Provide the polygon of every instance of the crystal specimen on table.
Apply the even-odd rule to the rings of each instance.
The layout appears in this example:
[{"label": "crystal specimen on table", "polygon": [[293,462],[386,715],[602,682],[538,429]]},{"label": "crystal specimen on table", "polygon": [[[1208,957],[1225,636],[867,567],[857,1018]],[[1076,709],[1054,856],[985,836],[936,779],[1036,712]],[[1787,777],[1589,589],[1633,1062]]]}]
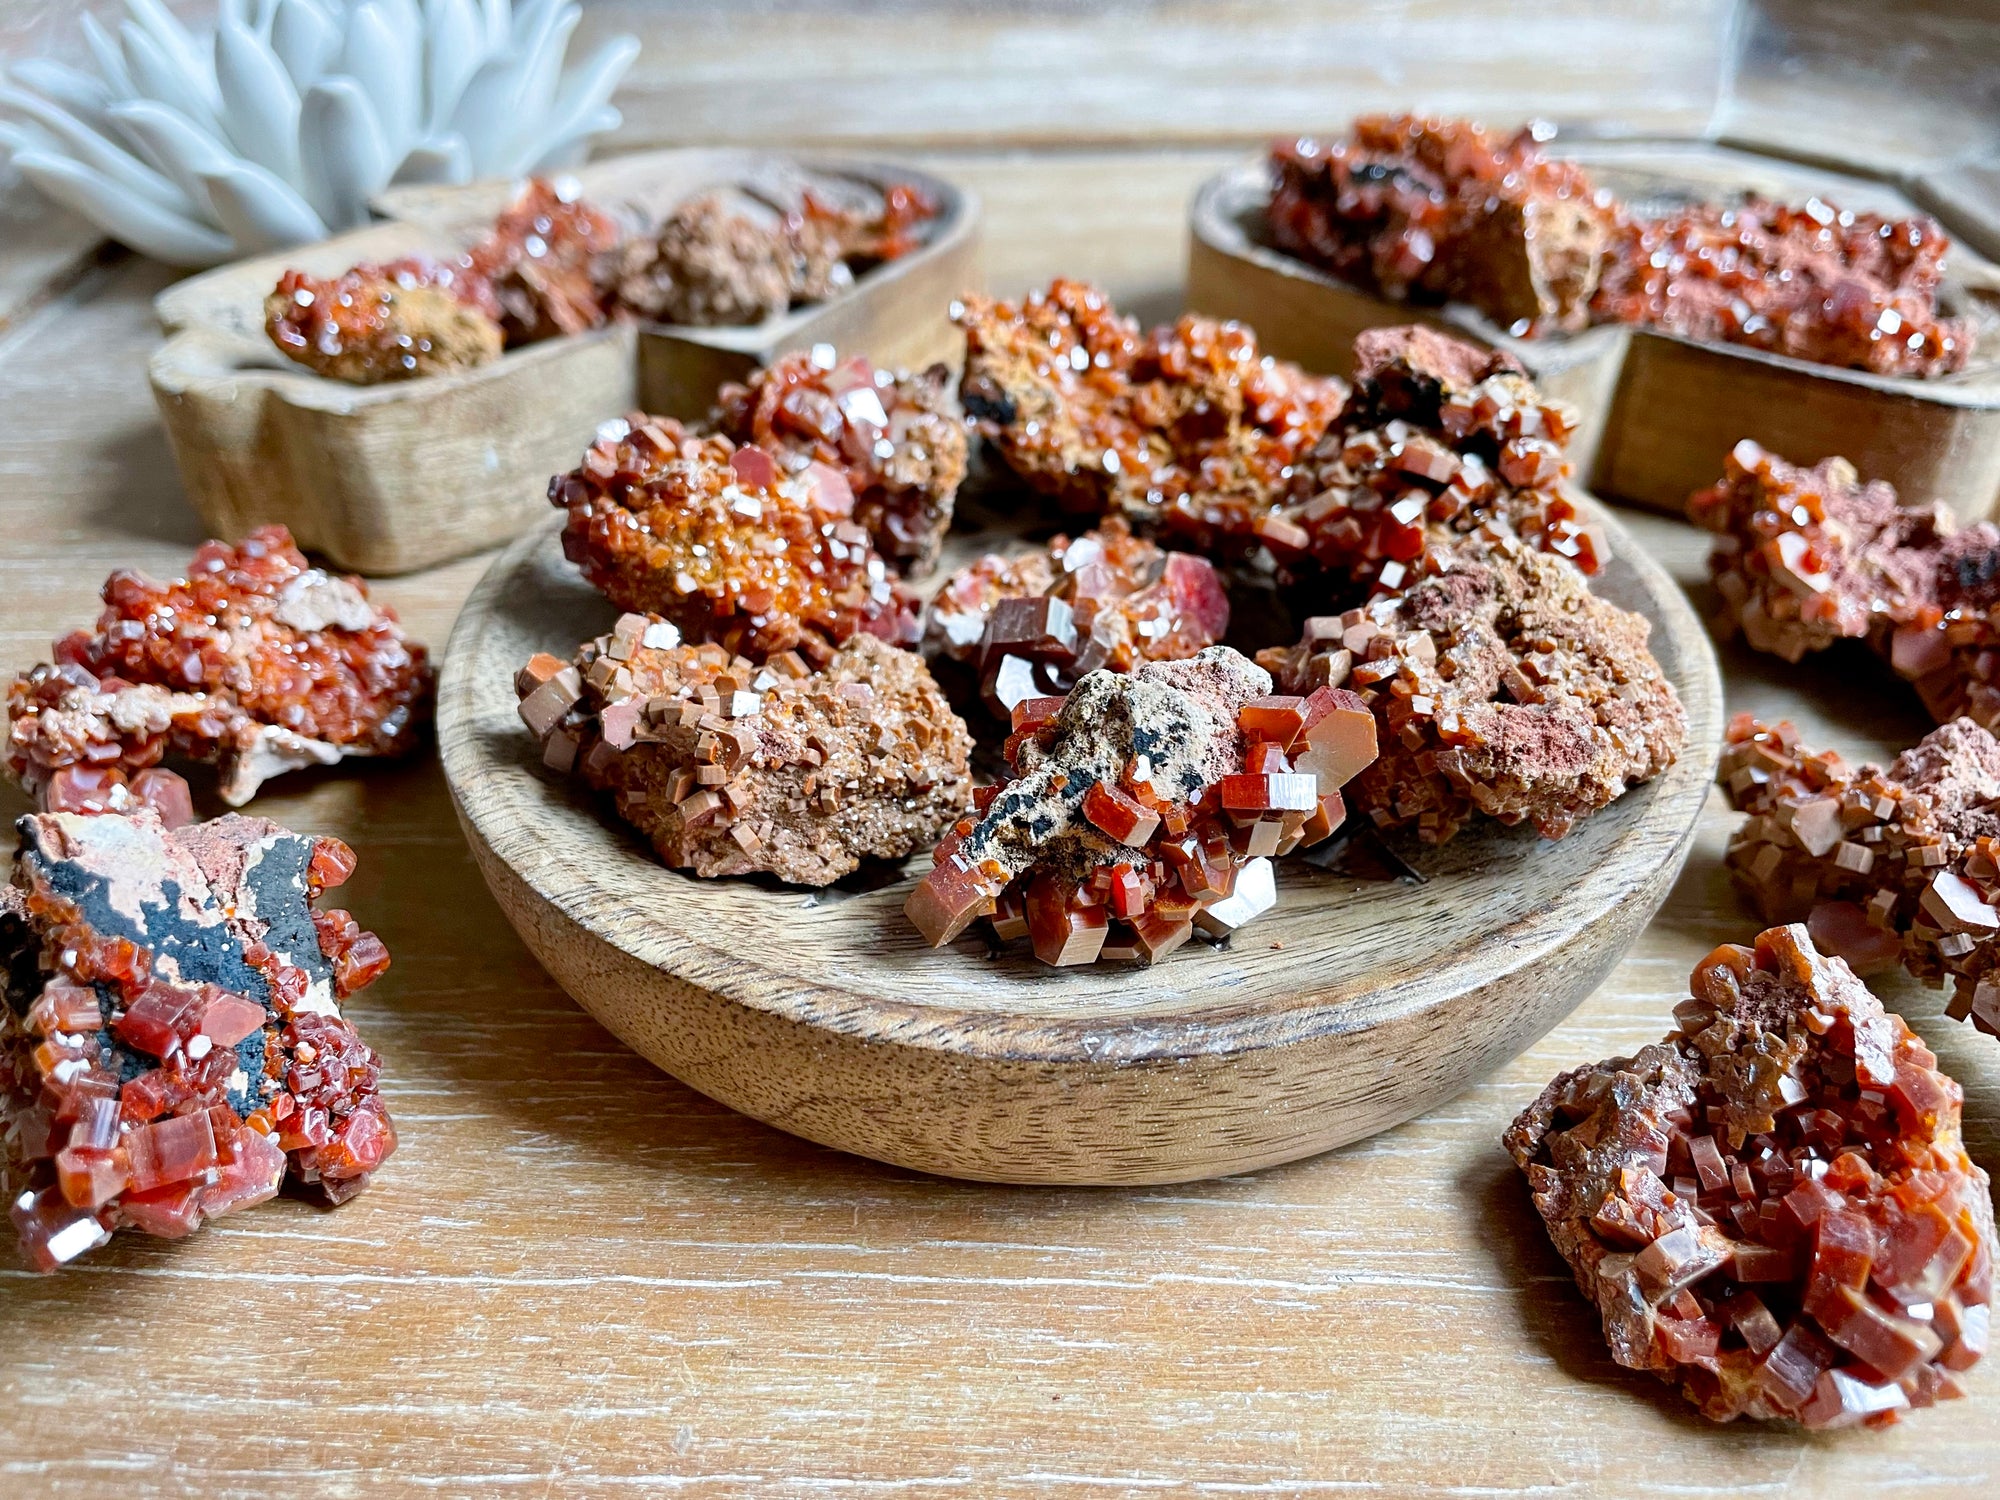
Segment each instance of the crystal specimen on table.
[{"label": "crystal specimen on table", "polygon": [[1649,647],[1650,621],[1594,595],[1582,573],[1564,558],[1533,550],[1515,537],[1483,530],[1460,536],[1433,534],[1422,578],[1340,615],[1310,618],[1297,645],[1258,653],[1283,692],[1304,693],[1326,685],[1356,690],[1379,720],[1383,753],[1348,789],[1349,804],[1383,828],[1413,826],[1426,842],[1446,842],[1475,811],[1511,824],[1529,820],[1544,837],[1562,837],[1581,819],[1671,766],[1686,741],[1685,711]]},{"label": "crystal specimen on table", "polygon": [[1102,291],[1061,278],[1018,304],[974,296],[953,311],[968,340],[961,399],[981,431],[1020,478],[1075,512],[1122,515],[1136,527],[1166,529],[1205,551],[1223,541],[1247,541],[1251,523],[1284,494],[1293,465],[1324,431],[1346,397],[1345,383],[1263,355],[1247,327],[1191,316],[1142,336],[1136,323],[1117,314]]},{"label": "crystal specimen on table", "polygon": [[1849,765],[1835,752],[1809,750],[1789,722],[1767,727],[1745,713],[1732,720],[1717,777],[1737,809],[1750,815],[1730,840],[1725,863],[1767,921],[1808,920],[1817,941],[1861,970],[1903,965],[1919,979],[1955,986],[1949,1013],[2000,1036],[2000,740],[1968,718],[1946,723],[1887,766]]},{"label": "crystal specimen on table", "polygon": [[1140,663],[1130,673],[1092,672],[1065,698],[1030,699],[1016,706],[1006,750],[1012,778],[978,792],[975,815],[960,820],[933,853],[933,867],[906,901],[905,912],[934,947],[949,942],[982,916],[1000,939],[1029,936],[1038,959],[1062,967],[1111,957],[1154,963],[1188,940],[1197,924],[1220,936],[1256,916],[1274,900],[1268,860],[1328,837],[1346,816],[1339,789],[1375,757],[1375,721],[1353,693],[1325,688],[1304,696],[1273,695],[1267,674],[1227,647],[1212,647],[1185,661]]},{"label": "crystal specimen on table", "polygon": [[1808,361],[1905,377],[1930,377],[1965,368],[1977,340],[1973,318],[1941,316],[1938,299],[1951,240],[1934,219],[1922,214],[1899,219],[1838,208],[1816,197],[1797,207],[1752,197],[1734,205],[1696,204],[1657,215],[1623,212],[1607,248],[1592,311],[1597,320],[1647,326],[1700,341],[1738,343]]},{"label": "crystal specimen on table", "polygon": [[901,182],[878,189],[854,180],[791,172],[777,182],[761,181],[704,193],[679,204],[656,230],[629,239],[610,260],[604,277],[619,306],[643,318],[670,324],[712,326],[760,323],[795,306],[826,300],[852,287],[856,273],[919,248],[924,227],[937,216],[937,206],[915,185]]},{"label": "crystal specimen on table", "polygon": [[608,314],[594,277],[597,260],[616,246],[621,231],[614,219],[537,178],[500,214],[489,234],[470,250],[450,257],[413,256],[381,265],[363,263],[335,277],[317,277],[295,269],[286,270],[265,303],[267,333],[281,353],[323,376],[361,385],[474,368],[512,347],[599,326]]},{"label": "crystal specimen on table", "polygon": [[102,591],[105,607],[94,632],[78,630],[54,643],[54,660],[16,678],[9,691],[8,769],[33,796],[47,797],[58,773],[87,767],[131,777],[171,755],[217,765],[223,800],[239,806],[269,777],[299,767],[333,764],[347,757],[402,755],[415,749],[431,707],[434,678],[423,647],[405,639],[393,612],[370,602],[364,583],[310,566],[282,526],[253,531],[238,547],[211,540],[196,551],[185,578],[161,585],[130,569],[112,573]]},{"label": "crystal specimen on table", "polygon": [[1356,339],[1356,385],[1337,421],[1293,469],[1288,502],[1258,525],[1259,537],[1280,569],[1296,576],[1317,567],[1358,583],[1393,590],[1419,574],[1432,535],[1497,526],[1594,574],[1610,556],[1602,527],[1583,515],[1567,447],[1578,421],[1573,408],[1542,396],[1511,356],[1483,349],[1419,325],[1367,330]]},{"label": "crystal specimen on table", "polygon": [[542,744],[544,761],[612,794],[619,814],[648,837],[665,862],[706,877],[766,871],[797,884],[822,886],[852,872],[863,859],[902,859],[935,843],[971,801],[970,736],[939,691],[921,657],[865,635],[855,636],[816,671],[790,651],[760,665],[710,644],[682,644],[675,625],[657,616],[627,614],[610,633],[584,645],[570,664],[542,653],[517,676],[521,717]]},{"label": "crystal specimen on table", "polygon": [[172,831],[145,808],[123,818],[51,812],[22,818],[13,885],[0,889],[0,967],[7,1005],[0,1012],[0,1108],[8,1146],[13,1218],[30,1264],[51,1271],[124,1227],[172,1239],[276,1193],[287,1174],[335,1204],[355,1195],[395,1146],[395,1133],[379,1093],[379,1060],[341,1016],[338,1005],[389,967],[387,948],[343,911],[317,908],[317,897],[347,880],[355,857],[340,841],[295,835],[265,820],[234,815]]},{"label": "crystal specimen on table", "polygon": [[853,520],[867,530],[878,553],[906,576],[919,576],[933,568],[952,517],[956,491],[966,472],[969,442],[946,365],[936,364],[915,375],[878,369],[859,356],[840,361],[831,346],[821,345],[807,352],[787,355],[741,382],[722,386],[713,428],[738,444],[754,444],[777,457],[787,472],[801,472],[817,462],[843,472],[854,499]]},{"label": "crystal specimen on table", "polygon": [[1689,498],[1689,518],[1720,536],[1709,561],[1719,601],[1718,627],[1727,634],[1740,629],[1751,648],[1795,661],[1840,639],[1864,639],[1898,674],[1911,681],[1932,717],[1942,724],[1963,714],[1991,728],[2000,726],[2000,528],[1989,521],[1964,526],[1943,506],[1904,507],[1886,482],[1861,483],[1848,461],[1832,457],[1809,469],[1797,467],[1745,440],[1730,453],[1723,482]]},{"label": "crystal specimen on table", "polygon": [[926,619],[927,646],[978,670],[988,705],[1005,716],[1025,697],[1061,695],[1092,670],[1128,671],[1142,661],[1183,660],[1218,642],[1229,627],[1229,598],[1211,562],[1192,554],[1166,550],[1133,534],[1122,518],[1111,515],[1096,529],[1073,539],[1059,535],[1042,551],[1014,560],[990,553],[952,575],[932,601]]},{"label": "crystal specimen on table", "polygon": [[550,502],[567,512],[562,548],[584,577],[624,611],[661,614],[691,642],[708,641],[757,660],[797,649],[812,665],[824,665],[835,648],[864,632],[902,646],[917,642],[916,601],[892,576],[853,515],[855,497],[843,471],[816,460],[793,474],[761,447],[736,447],[724,437],[691,438],[678,422],[636,413],[605,426],[577,469],[550,481]]},{"label": "crystal specimen on table", "polygon": [[1904,1410],[1964,1394],[1962,1376],[1987,1349],[1993,1282],[1994,1219],[1987,1175],[1968,1158],[1961,1138],[1962,1090],[1900,1017],[1887,1012],[1841,959],[1820,955],[1803,926],[1765,930],[1753,948],[1724,944],[1700,963],[1663,1043],[1558,1076],[1507,1131],[1504,1144],[1527,1176],[1537,1210],[1586,1297],[1597,1306],[1614,1360],[1677,1384],[1707,1418],[1793,1419],[1813,1429],[1888,1424]]},{"label": "crystal specimen on table", "polygon": [[1378,116],[1359,117],[1343,142],[1304,137],[1278,143],[1270,153],[1275,185],[1267,216],[1276,246],[1394,300],[1464,300],[1514,332],[1584,327],[1612,224],[1610,200],[1575,163],[1546,156],[1536,127],[1501,136],[1462,119]]}]

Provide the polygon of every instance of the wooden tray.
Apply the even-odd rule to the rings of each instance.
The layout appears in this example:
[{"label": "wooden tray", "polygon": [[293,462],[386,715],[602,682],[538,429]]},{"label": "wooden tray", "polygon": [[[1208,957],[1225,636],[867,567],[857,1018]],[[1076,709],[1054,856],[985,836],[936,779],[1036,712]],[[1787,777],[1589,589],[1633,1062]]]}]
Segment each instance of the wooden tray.
[{"label": "wooden tray", "polygon": [[[858,177],[915,181],[936,197],[941,213],[923,248],[863,274],[850,293],[755,325],[727,328],[625,325],[527,346],[470,372],[370,387],[323,379],[284,359],[263,333],[262,300],[286,267],[332,276],[361,260],[453,251],[476,241],[515,190],[512,183],[393,190],[377,203],[392,221],[311,246],[241,262],[175,284],[154,305],[169,338],[150,360],[151,383],[190,499],[213,533],[232,539],[261,522],[284,522],[301,543],[346,568],[369,574],[405,572],[499,544],[545,517],[548,477],[573,466],[601,422],[639,405],[667,416],[701,417],[721,383],[789,351],[825,342],[904,368],[956,357],[961,342],[946,313],[952,296],[980,284],[978,200],[971,193],[916,170],[884,163],[814,162]],[[649,153],[595,162],[576,173],[586,196],[607,205],[632,204],[655,216],[706,186],[740,180],[773,159],[768,153],[707,149]]]},{"label": "wooden tray", "polygon": [[[1023,951],[988,960],[976,938],[930,951],[900,912],[923,858],[886,888],[818,893],[748,880],[704,881],[666,868],[584,790],[543,770],[516,713],[513,673],[537,649],[567,654],[616,615],[563,560],[553,528],[520,539],[496,560],[465,606],[446,648],[438,713],[442,761],[471,850],[499,903],[536,957],[583,1007],[655,1064],[731,1107],[815,1141],[916,1169],[988,1181],[1109,1184],[1192,1180],[1296,1159],[1377,1132],[1449,1098],[1542,1035],[1597,986],[1667,895],[1688,852],[1719,748],[1722,706],[1714,653],[1679,587],[1608,518],[1616,556],[1601,578],[1604,593],[1654,620],[1654,648],[1690,713],[1690,746],[1678,765],[1552,845],[1527,830],[1482,826],[1444,849],[1404,848],[1428,884],[1362,881],[1286,861],[1278,907],[1219,949],[1192,943],[1159,966],[1049,970]],[[995,539],[954,537],[959,558]]]},{"label": "wooden tray", "polygon": [[[1203,185],[1190,206],[1189,307],[1251,324],[1271,352],[1318,370],[1348,373],[1354,336],[1365,328],[1420,319],[1514,353],[1545,389],[1577,405],[1584,420],[1572,447],[1580,475],[1598,492],[1678,515],[1691,491],[1717,481],[1733,443],[1747,436],[1800,463],[1842,453],[1867,477],[1891,481],[1907,503],[1944,502],[1965,519],[1984,519],[2000,506],[2000,269],[1961,243],[1952,250],[1945,302],[1980,319],[1982,344],[1972,369],[1923,382],[1834,368],[1737,346],[1700,343],[1652,331],[1603,326],[1567,336],[1520,340],[1468,306],[1419,309],[1363,291],[1268,245],[1263,226],[1269,185],[1262,159],[1227,170]],[[1727,198],[1748,190],[1796,201],[1817,192],[1845,206],[1909,213],[1911,203],[1882,184],[1700,143],[1674,145],[1593,143],[1568,152],[1591,168],[1596,180],[1632,203],[1684,197]]]}]

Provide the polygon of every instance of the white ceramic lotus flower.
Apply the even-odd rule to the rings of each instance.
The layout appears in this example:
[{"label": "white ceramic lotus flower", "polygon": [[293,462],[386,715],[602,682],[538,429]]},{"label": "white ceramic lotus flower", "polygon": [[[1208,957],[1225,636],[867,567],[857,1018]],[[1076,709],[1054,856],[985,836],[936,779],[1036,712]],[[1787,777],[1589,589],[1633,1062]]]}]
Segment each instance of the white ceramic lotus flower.
[{"label": "white ceramic lotus flower", "polygon": [[82,19],[95,73],[43,58],[11,64],[0,78],[0,141],[24,177],[122,242],[172,265],[196,267],[307,241],[368,222],[370,196],[393,182],[458,182],[561,168],[582,160],[591,137],[620,123],[608,99],[639,50],[636,38],[616,35],[567,71],[562,65],[581,7],[569,0],[362,0],[222,0],[213,35],[191,32],[157,0],[124,0],[130,15],[115,38],[88,13]]}]

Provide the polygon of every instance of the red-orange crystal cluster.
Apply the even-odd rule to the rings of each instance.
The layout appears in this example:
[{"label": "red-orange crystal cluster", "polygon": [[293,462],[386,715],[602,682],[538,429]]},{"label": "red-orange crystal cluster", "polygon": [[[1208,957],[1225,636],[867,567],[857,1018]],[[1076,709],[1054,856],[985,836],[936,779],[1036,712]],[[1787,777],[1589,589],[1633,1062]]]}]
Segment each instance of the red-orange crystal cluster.
[{"label": "red-orange crystal cluster", "polygon": [[516,677],[521,716],[543,747],[543,761],[613,795],[620,816],[647,835],[665,862],[708,877],[764,871],[791,882],[821,887],[852,872],[863,859],[902,859],[934,843],[971,800],[970,735],[943,698],[921,657],[863,634],[855,636],[816,671],[792,651],[758,664],[712,644],[682,645],[675,625],[657,616],[628,614],[606,635],[584,644],[571,663],[537,654]]},{"label": "red-orange crystal cluster", "polygon": [[1796,466],[1745,440],[1730,453],[1723,482],[1690,497],[1689,516],[1695,523],[1720,535],[1710,559],[1724,634],[1740,630],[1751,647],[1794,661],[1841,639],[1863,639],[1917,690],[1931,716],[1942,724],[1963,714],[1990,728],[2000,726],[2000,528],[1988,521],[1963,526],[1943,506],[1901,506],[1892,487],[1879,481],[1863,484],[1847,460],[1832,457],[1809,469]]},{"label": "red-orange crystal cluster", "polygon": [[345,911],[316,909],[317,897],[348,879],[355,856],[337,840],[300,837],[264,820],[233,815],[175,831],[146,809],[126,818],[41,813],[24,819],[12,886],[0,888],[0,970],[7,1004],[0,1011],[0,1106],[8,1148],[13,1217],[26,1259],[39,1270],[55,1270],[124,1228],[175,1239],[222,1215],[273,1197],[288,1175],[330,1202],[343,1202],[362,1188],[396,1143],[379,1091],[379,1060],[341,1016],[338,1005],[389,967],[387,949]]},{"label": "red-orange crystal cluster", "polygon": [[1248,542],[1250,523],[1284,495],[1295,463],[1326,429],[1346,396],[1345,384],[1262,354],[1249,328],[1191,316],[1142,336],[1135,321],[1119,316],[1102,291],[1061,278],[1019,303],[969,297],[953,314],[967,336],[967,360],[960,394],[966,410],[1016,474],[1072,511],[1090,514],[1120,513],[1140,528],[1160,527],[1205,551],[1224,541]]},{"label": "red-orange crystal cluster", "polygon": [[1841,959],[1820,955],[1803,926],[1770,928],[1750,948],[1725,944],[1700,963],[1663,1043],[1557,1077],[1507,1131],[1505,1145],[1527,1176],[1537,1210],[1585,1295],[1597,1306],[1614,1360],[1677,1384],[1707,1418],[1791,1419],[1813,1429],[1889,1424],[1905,1410],[1964,1395],[1962,1377],[1987,1351],[1993,1283],[1994,1223],[1988,1176],[1968,1158],[1961,1137],[1962,1091],[1899,1016],[1888,1013]]},{"label": "red-orange crystal cluster", "polygon": [[1272,858],[1328,837],[1346,816],[1339,789],[1375,755],[1375,720],[1352,693],[1327,688],[1305,696],[1273,695],[1268,675],[1228,648],[1215,646],[1186,661],[1141,664],[1128,674],[1094,671],[1066,698],[1030,699],[1016,706],[1007,751],[1012,778],[976,793],[977,815],[961,820],[933,853],[934,865],[906,902],[906,912],[933,947],[949,942],[983,916],[1001,941],[1027,936],[1043,963],[1074,966],[1109,958],[1154,963],[1184,944],[1197,928],[1223,937],[1269,909],[1276,897]]},{"label": "red-orange crystal cluster", "polygon": [[1393,299],[1466,301],[1516,331],[1584,326],[1612,223],[1609,195],[1597,191],[1582,168],[1544,153],[1546,134],[1532,127],[1501,137],[1467,121],[1411,116],[1368,116],[1355,120],[1348,140],[1328,142],[1310,136],[1279,142],[1270,153],[1276,181],[1267,216],[1277,246]]},{"label": "red-orange crystal cluster", "polygon": [[1914,975],[1934,984],[1953,982],[1950,1014],[2000,1036],[2000,740],[1967,718],[1946,723],[1886,766],[1848,764],[1835,752],[1808,749],[1791,723],[1764,725],[1745,713],[1732,721],[1717,777],[1736,808],[1750,815],[1729,842],[1726,864],[1767,921],[1807,920],[1816,942],[1864,974],[1902,964]]},{"label": "red-orange crystal cluster", "polygon": [[1079,678],[1093,670],[1128,671],[1141,662],[1185,659],[1220,641],[1229,624],[1229,598],[1211,562],[1191,553],[1165,550],[1133,533],[1123,518],[1114,515],[1077,539],[1059,535],[1044,551],[1013,560],[989,553],[952,576],[931,602],[925,623],[930,647],[977,669],[986,702],[1004,715],[1026,698],[1066,694]]},{"label": "red-orange crystal cluster", "polygon": [[1753,197],[1736,205],[1701,204],[1652,217],[1630,212],[1620,215],[1592,307],[1597,320],[1647,326],[1701,341],[1738,343],[1812,362],[1907,377],[1931,377],[1964,368],[1976,343],[1972,318],[1940,316],[1938,300],[1950,240],[1935,220],[1922,214],[1899,219],[1838,208],[1814,197],[1795,207]]},{"label": "red-orange crystal cluster", "polygon": [[906,576],[920,576],[934,566],[951,519],[957,489],[966,472],[969,443],[946,365],[938,364],[914,375],[874,368],[863,356],[840,360],[830,345],[819,345],[754,372],[746,381],[722,386],[713,428],[738,444],[757,446],[777,457],[786,472],[799,473],[817,462],[841,470],[854,497],[853,519],[868,532],[878,553]]},{"label": "red-orange crystal cluster", "polygon": [[636,413],[607,427],[575,470],[550,482],[550,502],[567,512],[563,549],[589,582],[625,611],[656,614],[672,622],[691,643],[709,642],[758,661],[793,649],[818,666],[842,643],[863,632],[900,645],[917,641],[915,600],[892,576],[854,516],[855,496],[845,472],[818,459],[791,473],[759,446],[735,447],[726,437],[691,438],[677,422]]},{"label": "red-orange crystal cluster", "polygon": [[85,800],[117,799],[117,785],[171,813],[141,786],[165,787],[144,774],[170,754],[219,766],[221,796],[233,805],[247,801],[266,778],[290,769],[360,756],[400,755],[415,749],[431,705],[433,675],[423,648],[405,639],[392,611],[372,604],[361,581],[311,567],[281,526],[258,529],[236,547],[209,541],[196,552],[185,578],[162,584],[127,569],[112,574],[102,589],[105,606],[94,631],[79,630],[54,643],[54,660],[16,678],[9,692],[8,770],[47,805],[82,810]]}]

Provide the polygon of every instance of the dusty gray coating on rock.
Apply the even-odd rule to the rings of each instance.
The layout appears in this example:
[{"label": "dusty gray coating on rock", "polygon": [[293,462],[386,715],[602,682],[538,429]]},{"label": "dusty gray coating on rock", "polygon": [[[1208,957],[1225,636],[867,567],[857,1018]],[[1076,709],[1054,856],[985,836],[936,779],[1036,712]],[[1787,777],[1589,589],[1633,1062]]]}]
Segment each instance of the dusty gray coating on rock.
[{"label": "dusty gray coating on rock", "polygon": [[1086,793],[1100,781],[1116,784],[1127,766],[1144,757],[1155,792],[1164,799],[1183,803],[1195,800],[1207,785],[1241,768],[1242,745],[1236,714],[1244,703],[1273,691],[1269,674],[1232,649],[1217,645],[1183,661],[1143,664],[1127,675],[1101,670],[1087,674],[1071,693],[1047,736],[1023,744],[1019,754],[1020,777],[1000,792],[960,849],[967,861],[995,860],[1011,879],[1031,867],[1077,877],[1106,860],[1119,845],[1091,825],[1080,810]]}]

